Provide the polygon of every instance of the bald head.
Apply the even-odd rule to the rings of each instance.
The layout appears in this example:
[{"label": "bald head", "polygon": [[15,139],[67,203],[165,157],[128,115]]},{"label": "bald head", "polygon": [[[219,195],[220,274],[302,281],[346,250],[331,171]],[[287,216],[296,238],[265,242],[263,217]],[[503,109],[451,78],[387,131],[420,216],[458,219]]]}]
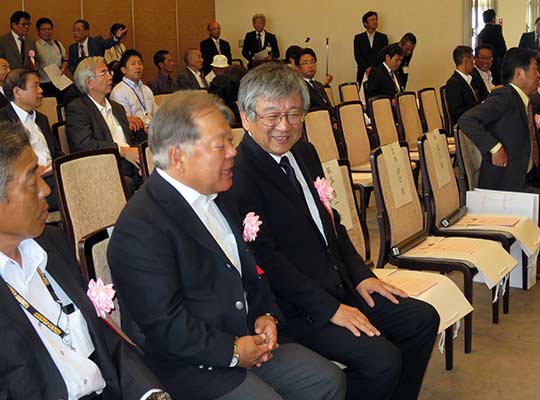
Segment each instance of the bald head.
[{"label": "bald head", "polygon": [[219,23],[217,21],[213,21],[208,24],[207,29],[209,33],[209,36],[217,40],[220,36],[221,32],[221,28]]}]

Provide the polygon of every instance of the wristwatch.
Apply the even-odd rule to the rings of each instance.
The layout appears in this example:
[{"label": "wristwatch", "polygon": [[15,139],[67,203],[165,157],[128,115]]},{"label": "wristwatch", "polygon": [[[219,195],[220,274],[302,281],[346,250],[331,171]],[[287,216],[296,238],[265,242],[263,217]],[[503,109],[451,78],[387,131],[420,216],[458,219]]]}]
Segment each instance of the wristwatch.
[{"label": "wristwatch", "polygon": [[233,356],[231,362],[229,366],[231,368],[233,368],[237,366],[240,360],[240,356],[239,354],[238,347],[235,340],[234,345],[233,352]]},{"label": "wristwatch", "polygon": [[172,400],[172,398],[167,392],[161,391],[159,392],[155,392],[150,395],[147,399],[148,400]]}]

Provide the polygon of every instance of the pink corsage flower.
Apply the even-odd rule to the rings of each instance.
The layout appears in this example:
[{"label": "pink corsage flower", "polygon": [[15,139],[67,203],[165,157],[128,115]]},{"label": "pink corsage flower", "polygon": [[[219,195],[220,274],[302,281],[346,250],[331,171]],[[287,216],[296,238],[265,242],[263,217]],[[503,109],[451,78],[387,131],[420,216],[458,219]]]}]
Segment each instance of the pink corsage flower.
[{"label": "pink corsage flower", "polygon": [[115,291],[112,284],[105,285],[99,277],[97,280],[91,279],[88,286],[87,294],[91,301],[99,317],[105,318],[108,313],[114,308],[114,304],[113,299],[115,295]]},{"label": "pink corsage flower", "polygon": [[540,129],[540,114],[535,114],[534,117],[534,121],[537,129]]},{"label": "pink corsage flower", "polygon": [[330,206],[330,200],[332,200],[334,190],[329,182],[324,178],[317,177],[314,183],[314,185],[317,190],[320,199],[323,204],[328,207]]},{"label": "pink corsage flower", "polygon": [[35,57],[35,51],[31,49],[30,49],[28,53],[29,57]]},{"label": "pink corsage flower", "polygon": [[259,227],[262,223],[258,215],[257,216],[254,212],[250,212],[246,214],[246,215],[243,221],[244,230],[243,231],[243,238],[245,242],[250,242],[255,240],[260,229]]}]

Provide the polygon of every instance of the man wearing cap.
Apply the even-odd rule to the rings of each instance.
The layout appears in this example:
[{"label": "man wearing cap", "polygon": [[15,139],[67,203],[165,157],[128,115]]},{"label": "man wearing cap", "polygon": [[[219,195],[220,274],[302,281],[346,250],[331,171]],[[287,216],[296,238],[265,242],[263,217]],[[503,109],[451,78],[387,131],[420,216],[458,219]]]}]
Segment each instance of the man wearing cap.
[{"label": "man wearing cap", "polygon": [[205,77],[206,81],[210,84],[216,76],[222,75],[229,66],[227,58],[223,55],[215,55],[211,64],[212,69]]}]

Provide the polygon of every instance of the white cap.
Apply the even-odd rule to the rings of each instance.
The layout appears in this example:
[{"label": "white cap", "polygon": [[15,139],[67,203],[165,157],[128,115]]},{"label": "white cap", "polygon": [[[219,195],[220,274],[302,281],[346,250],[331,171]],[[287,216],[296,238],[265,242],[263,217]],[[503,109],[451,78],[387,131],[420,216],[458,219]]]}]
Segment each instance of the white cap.
[{"label": "white cap", "polygon": [[224,68],[229,67],[227,57],[223,55],[215,55],[211,64],[209,64],[213,67],[220,68]]}]

